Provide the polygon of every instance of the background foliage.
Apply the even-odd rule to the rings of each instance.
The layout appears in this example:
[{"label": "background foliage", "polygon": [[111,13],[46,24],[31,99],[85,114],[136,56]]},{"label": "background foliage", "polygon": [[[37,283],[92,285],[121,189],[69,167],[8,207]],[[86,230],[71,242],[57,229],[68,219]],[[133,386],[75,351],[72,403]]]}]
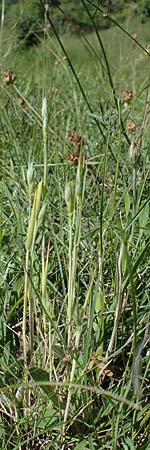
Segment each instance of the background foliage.
[{"label": "background foliage", "polygon": [[[38,35],[42,36],[44,24],[43,8],[42,7],[40,1],[34,0],[27,0],[23,1],[19,0],[6,0],[5,5],[5,9],[6,15],[5,20],[8,27],[12,24],[16,27],[18,37],[23,40],[26,45],[29,45],[33,43],[38,43]],[[78,33],[82,30],[87,31],[92,31],[93,27],[92,23],[87,14],[81,0],[76,1],[72,0],[61,0],[57,1],[49,1],[51,9],[51,16],[54,24],[60,33]],[[102,1],[98,3],[104,10],[116,15],[120,21],[124,20],[128,10],[130,7],[133,13],[139,15],[141,22],[150,16],[150,6],[148,0],[138,0],[133,2],[121,0],[110,0],[108,1]],[[104,21],[100,14],[95,14],[95,21],[97,28],[107,28],[112,24],[106,16]],[[59,6],[64,12],[64,14],[60,13]],[[89,9],[93,12],[93,8],[89,5]],[[52,32],[50,28],[48,32]]]}]

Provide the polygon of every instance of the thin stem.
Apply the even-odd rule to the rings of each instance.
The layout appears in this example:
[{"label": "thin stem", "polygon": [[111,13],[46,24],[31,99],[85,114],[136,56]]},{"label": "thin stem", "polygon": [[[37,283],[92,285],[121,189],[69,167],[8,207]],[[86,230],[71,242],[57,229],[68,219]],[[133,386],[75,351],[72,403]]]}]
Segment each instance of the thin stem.
[{"label": "thin stem", "polygon": [[[93,25],[97,38],[101,48],[105,63],[109,81],[112,91],[116,107],[119,114],[119,111],[117,97],[113,81],[112,77],[108,60],[103,43],[99,32],[95,24],[95,22],[92,15],[86,5],[85,1],[83,0],[82,1],[82,2],[91,21]],[[124,122],[123,124],[122,118],[120,118],[122,130],[125,137],[128,143],[129,144],[130,144],[130,140],[127,135],[124,126]]]}]

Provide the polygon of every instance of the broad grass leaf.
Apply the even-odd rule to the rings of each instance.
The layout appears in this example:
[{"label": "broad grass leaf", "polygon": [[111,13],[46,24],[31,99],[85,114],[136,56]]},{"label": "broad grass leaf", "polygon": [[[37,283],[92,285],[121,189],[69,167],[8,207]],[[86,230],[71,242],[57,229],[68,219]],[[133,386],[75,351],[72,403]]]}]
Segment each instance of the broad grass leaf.
[{"label": "broad grass leaf", "polygon": [[95,305],[95,312],[98,313],[101,311],[101,306],[102,300],[101,302],[101,297],[100,293],[98,293],[96,294]]},{"label": "broad grass leaf", "polygon": [[3,314],[0,314],[0,341],[1,345],[5,346],[4,345],[6,340],[6,322],[5,318]]},{"label": "broad grass leaf", "polygon": [[88,443],[87,440],[84,439],[78,444],[77,445],[74,449],[75,450],[87,450],[88,449],[87,445],[88,447]]},{"label": "broad grass leaf", "polygon": [[[40,368],[36,367],[29,369],[29,372],[31,376],[35,382],[41,389],[51,401],[54,405],[55,407],[59,408],[59,402],[56,394],[53,388],[54,387],[51,387],[49,379],[49,374],[44,370]],[[48,383],[46,384],[43,383]]]},{"label": "broad grass leaf", "polygon": [[19,277],[14,283],[13,286],[13,290],[19,294],[20,292],[23,288],[24,284],[24,276]]},{"label": "broad grass leaf", "polygon": [[40,413],[37,420],[37,428],[44,429],[51,426],[55,426],[55,424],[57,424],[59,430],[58,419],[58,414],[56,410],[56,409],[48,407],[45,406],[45,407]]}]

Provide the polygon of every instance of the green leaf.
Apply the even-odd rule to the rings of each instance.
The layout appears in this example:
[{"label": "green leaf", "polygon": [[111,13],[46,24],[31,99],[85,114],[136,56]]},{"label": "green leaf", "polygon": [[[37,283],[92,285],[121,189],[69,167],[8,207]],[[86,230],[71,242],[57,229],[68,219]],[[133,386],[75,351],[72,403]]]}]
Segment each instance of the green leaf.
[{"label": "green leaf", "polygon": [[149,204],[147,203],[141,212],[139,216],[139,220],[140,232],[142,233],[144,232],[144,228],[145,228],[149,220]]},{"label": "green leaf", "polygon": [[126,449],[127,448],[129,450],[129,449],[132,450],[136,450],[136,449],[133,443],[130,439],[131,438],[125,438],[125,442],[127,445]]},{"label": "green leaf", "polygon": [[88,443],[87,440],[84,439],[78,444],[77,445],[74,449],[75,450],[86,450],[89,448],[87,447]]},{"label": "green leaf", "polygon": [[18,293],[18,295],[23,288],[24,286],[24,276],[22,276],[18,278],[14,283],[13,287],[14,291]]},{"label": "green leaf", "polygon": [[3,369],[1,370],[6,370],[7,372],[7,367],[9,366],[10,356],[10,342],[7,342],[4,347],[3,349],[3,353],[0,359],[0,367]]},{"label": "green leaf", "polygon": [[51,387],[49,379],[49,374],[44,370],[43,369],[34,367],[34,368],[29,369],[29,372],[31,376],[35,382],[41,389],[51,401],[54,405],[55,407],[59,408],[59,402],[56,394],[53,388],[54,387]]},{"label": "green leaf", "polygon": [[2,439],[3,436],[5,436],[5,427],[2,420],[2,418],[0,415],[0,438]]},{"label": "green leaf", "polygon": [[121,259],[122,271],[124,275],[126,273],[126,269],[128,264],[127,265],[128,261],[127,249],[127,245],[125,244],[123,244],[122,253],[122,261]]},{"label": "green leaf", "polygon": [[102,304],[101,300],[101,296],[99,292],[96,294],[95,305],[95,310],[96,314],[100,312],[101,310],[101,302]]},{"label": "green leaf", "polygon": [[[37,428],[44,429],[48,427],[53,426],[57,423],[58,426],[58,412],[57,414],[56,409],[51,408],[48,406],[49,407],[44,406],[46,407],[40,411],[39,414],[37,421]],[[59,427],[58,428],[59,430]]]}]

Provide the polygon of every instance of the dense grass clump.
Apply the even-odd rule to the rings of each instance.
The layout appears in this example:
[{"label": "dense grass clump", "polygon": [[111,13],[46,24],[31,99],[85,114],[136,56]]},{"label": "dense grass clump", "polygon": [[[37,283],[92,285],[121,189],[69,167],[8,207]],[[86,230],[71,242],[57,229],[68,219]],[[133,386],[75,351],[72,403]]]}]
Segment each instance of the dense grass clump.
[{"label": "dense grass clump", "polygon": [[[61,37],[55,28],[53,37],[40,40],[40,46],[24,51],[10,39],[6,41],[5,31],[1,28],[2,73],[0,95],[1,112],[0,117],[1,177],[0,245],[1,255],[0,286],[1,295],[0,312],[0,436],[3,450],[60,449],[132,449],[148,450],[150,433],[149,420],[149,298],[150,292],[149,269],[149,239],[150,231],[149,208],[150,176],[150,141],[148,128],[150,109],[148,32],[146,25],[142,27],[128,19],[124,29],[115,28],[99,33],[87,4],[84,0],[85,11],[95,28],[95,33],[81,38]],[[47,9],[45,18],[46,24],[52,21]]]}]

